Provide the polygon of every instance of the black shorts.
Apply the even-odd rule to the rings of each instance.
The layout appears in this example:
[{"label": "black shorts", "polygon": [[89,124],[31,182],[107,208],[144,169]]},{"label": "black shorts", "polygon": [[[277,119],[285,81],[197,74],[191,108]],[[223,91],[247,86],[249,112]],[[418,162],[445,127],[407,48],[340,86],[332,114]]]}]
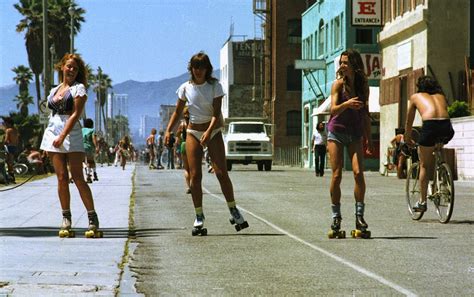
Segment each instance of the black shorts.
[{"label": "black shorts", "polygon": [[455,132],[452,127],[451,123],[449,119],[445,119],[441,120],[427,120],[423,121],[422,129],[420,134],[419,145],[429,147],[433,146],[437,143],[441,142],[447,144],[453,137]]}]

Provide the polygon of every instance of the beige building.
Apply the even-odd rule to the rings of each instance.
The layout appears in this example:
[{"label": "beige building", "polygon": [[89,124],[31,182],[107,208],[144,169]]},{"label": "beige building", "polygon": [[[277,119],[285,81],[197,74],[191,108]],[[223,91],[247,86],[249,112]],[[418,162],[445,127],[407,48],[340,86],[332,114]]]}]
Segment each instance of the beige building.
[{"label": "beige building", "polygon": [[[384,26],[378,37],[383,59],[383,63],[380,99],[380,131],[381,171],[385,160],[383,155],[387,150],[390,141],[395,134],[395,129],[405,126],[408,102],[411,95],[416,92],[416,82],[419,77],[425,74],[435,77],[439,82],[443,89],[449,102],[460,99],[465,99],[465,58],[468,54],[469,40],[468,32],[469,26],[469,1],[463,0],[383,0]],[[414,125],[421,126],[421,120],[417,114]]]}]

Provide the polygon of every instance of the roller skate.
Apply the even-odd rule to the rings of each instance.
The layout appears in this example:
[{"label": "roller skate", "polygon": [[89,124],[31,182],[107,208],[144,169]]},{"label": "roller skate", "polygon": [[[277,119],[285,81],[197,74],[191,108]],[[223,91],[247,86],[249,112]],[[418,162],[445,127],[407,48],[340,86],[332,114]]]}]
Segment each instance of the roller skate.
[{"label": "roller skate", "polygon": [[192,236],[200,235],[202,236],[206,236],[207,234],[207,229],[203,227],[205,219],[204,215],[202,214],[196,214],[196,218],[194,222],[192,232]]},{"label": "roller skate", "polygon": [[248,222],[244,220],[243,216],[241,215],[239,209],[238,211],[237,207],[230,207],[229,210],[231,214],[231,218],[229,220],[232,225],[235,225],[235,228],[237,232],[241,230],[249,227],[249,226]]},{"label": "roller skate", "polygon": [[99,231],[99,221],[97,215],[95,211],[90,211],[89,213],[88,211],[89,225],[88,229],[85,233],[85,237],[88,238],[102,238],[103,236],[103,232],[101,231]]},{"label": "roller skate", "polygon": [[93,183],[92,179],[90,174],[88,174],[87,177],[86,181],[88,182],[86,183]]},{"label": "roller skate", "polygon": [[346,236],[346,232],[343,230],[341,230],[341,223],[342,219],[339,215],[338,217],[334,217],[333,222],[332,226],[331,224],[331,229],[328,233],[328,238],[330,239],[339,238],[339,239],[347,237]]},{"label": "roller skate", "polygon": [[98,181],[99,180],[96,172],[93,172],[93,179],[94,181]]},{"label": "roller skate", "polygon": [[368,229],[367,231],[368,226],[364,219],[362,215],[356,215],[356,229],[351,231],[351,236],[354,238],[360,238],[367,239],[371,237],[371,233]]},{"label": "roller skate", "polygon": [[62,238],[70,238],[75,237],[75,233],[71,228],[72,223],[71,218],[71,213],[68,209],[67,211],[63,211],[63,218],[61,227],[59,233],[59,237]]}]

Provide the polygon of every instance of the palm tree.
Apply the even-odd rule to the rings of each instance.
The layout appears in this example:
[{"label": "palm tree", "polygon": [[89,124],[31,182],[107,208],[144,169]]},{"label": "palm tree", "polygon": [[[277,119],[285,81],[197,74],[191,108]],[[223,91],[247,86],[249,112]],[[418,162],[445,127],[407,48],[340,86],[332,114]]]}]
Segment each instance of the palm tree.
[{"label": "palm tree", "polygon": [[33,72],[27,67],[23,65],[19,65],[19,66],[12,68],[12,70],[16,75],[13,79],[19,87],[19,93],[25,92],[29,92],[28,88],[30,83],[33,78]]},{"label": "palm tree", "polygon": [[42,6],[41,1],[25,0],[20,0],[19,4],[14,4],[14,6],[24,17],[16,27],[16,32],[21,32],[26,31],[25,36],[25,42],[28,58],[29,65],[35,76],[35,82],[37,94],[37,104],[39,109],[39,103],[41,99],[40,88],[40,77],[43,67],[42,44]]},{"label": "palm tree", "polygon": [[102,70],[99,66],[97,75],[95,75],[93,80],[94,82],[94,92],[96,93],[97,99],[99,102],[100,111],[99,112],[102,116],[104,127],[107,127],[105,111],[105,107],[107,99],[108,91],[110,89],[112,89],[112,81],[110,77],[106,74],[102,72]]},{"label": "palm tree", "polygon": [[33,97],[29,95],[30,94],[26,91],[22,91],[24,92],[20,92],[20,94],[16,96],[14,101],[17,101],[17,107],[20,111],[20,115],[25,118],[27,117],[29,112],[28,107],[29,104],[34,104]]},{"label": "palm tree", "polygon": [[[37,104],[39,109],[39,103],[41,99],[40,84],[40,76],[43,70],[43,59],[42,50],[43,46],[42,35],[42,27],[43,23],[42,14],[42,1],[34,0],[19,0],[19,3],[14,4],[15,9],[24,17],[16,27],[16,32],[21,32],[25,31],[25,43],[28,56],[29,65],[35,76],[36,89],[37,93]],[[70,17],[68,13],[68,9],[71,4],[75,11],[74,22],[74,34],[80,31],[81,22],[85,21],[83,15],[86,11],[77,6],[72,0],[48,0],[48,7],[49,17],[48,30],[49,34],[48,39],[50,44],[54,44],[58,60],[69,50],[70,36]]]}]

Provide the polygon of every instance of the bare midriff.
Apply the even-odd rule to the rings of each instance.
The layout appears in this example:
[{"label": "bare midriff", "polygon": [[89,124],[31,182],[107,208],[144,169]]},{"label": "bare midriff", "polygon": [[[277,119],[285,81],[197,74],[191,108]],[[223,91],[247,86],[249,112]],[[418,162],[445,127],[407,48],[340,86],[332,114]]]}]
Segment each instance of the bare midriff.
[{"label": "bare midriff", "polygon": [[[210,122],[202,123],[194,123],[190,122],[188,126],[188,129],[199,131],[206,131],[208,128],[211,122],[209,121]],[[217,123],[214,128],[215,129],[221,127],[221,124],[219,123]]]}]

